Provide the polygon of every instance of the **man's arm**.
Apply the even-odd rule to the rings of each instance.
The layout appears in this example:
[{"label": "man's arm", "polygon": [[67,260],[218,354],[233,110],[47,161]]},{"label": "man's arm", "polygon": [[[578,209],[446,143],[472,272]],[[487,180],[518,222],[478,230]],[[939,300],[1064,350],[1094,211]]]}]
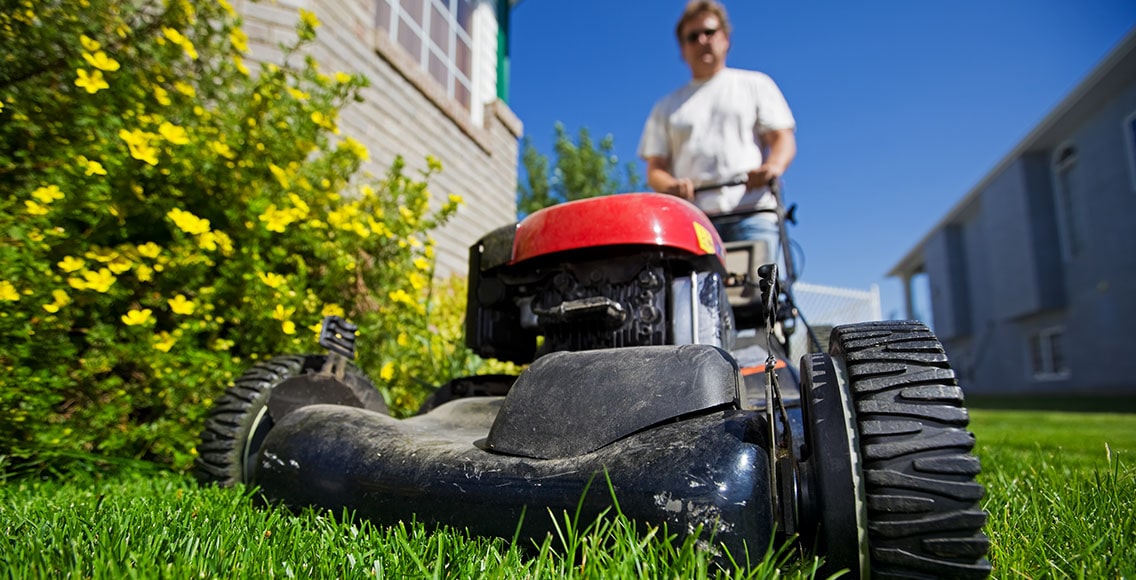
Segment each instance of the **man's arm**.
[{"label": "man's arm", "polygon": [[688,200],[694,200],[694,189],[692,179],[678,179],[671,174],[669,161],[664,157],[647,157],[647,183],[655,192],[670,194]]},{"label": "man's arm", "polygon": [[754,189],[766,186],[773,180],[783,175],[795,157],[797,151],[794,129],[782,129],[767,132],[760,135],[760,139],[766,155],[762,165],[758,169],[749,171],[747,179],[747,188]]}]

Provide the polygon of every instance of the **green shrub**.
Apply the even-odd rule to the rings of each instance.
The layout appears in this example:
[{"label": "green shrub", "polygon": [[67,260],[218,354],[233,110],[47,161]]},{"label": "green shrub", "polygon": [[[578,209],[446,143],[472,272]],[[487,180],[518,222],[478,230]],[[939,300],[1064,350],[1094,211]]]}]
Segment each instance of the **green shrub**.
[{"label": "green shrub", "polygon": [[[302,10],[295,43],[285,48],[285,61],[251,74],[242,58],[247,40],[228,2],[78,0],[25,1],[0,17],[0,206],[0,366],[0,454],[39,462],[82,452],[153,460],[181,469],[190,465],[205,410],[228,382],[259,357],[319,350],[314,336],[323,315],[342,314],[361,326],[359,365],[388,387],[394,405],[410,409],[426,384],[445,380],[448,372],[481,364],[467,351],[437,342],[456,338],[429,328],[433,243],[428,234],[452,215],[461,200],[454,195],[442,207],[430,209],[428,179],[442,167],[430,157],[427,170],[410,176],[399,158],[381,178],[356,174],[369,154],[359,142],[338,133],[336,114],[366,86],[366,78],[342,72],[325,73],[301,49],[315,38],[317,16]],[[440,324],[460,329],[455,319]]]}]

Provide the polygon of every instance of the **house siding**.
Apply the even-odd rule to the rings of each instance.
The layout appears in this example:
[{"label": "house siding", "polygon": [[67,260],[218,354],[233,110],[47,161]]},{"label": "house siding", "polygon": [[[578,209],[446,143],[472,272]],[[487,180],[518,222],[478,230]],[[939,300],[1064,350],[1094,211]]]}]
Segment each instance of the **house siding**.
[{"label": "house siding", "polygon": [[437,208],[453,193],[466,200],[450,223],[431,234],[437,243],[436,276],[466,273],[469,246],[487,231],[515,221],[518,141],[523,125],[503,102],[496,100],[497,33],[494,3],[481,1],[475,11],[473,67],[478,71],[474,82],[472,111],[467,111],[446,97],[441,87],[375,25],[375,0],[278,0],[272,3],[241,1],[232,3],[245,20],[245,29],[250,38],[250,61],[281,63],[283,56],[277,45],[294,40],[299,8],[313,12],[321,21],[316,42],[310,51],[326,72],[344,71],[366,75],[372,85],[363,91],[364,102],[350,104],[341,111],[339,125],[343,135],[353,137],[369,149],[370,157],[362,171],[382,176],[398,154],[404,158],[409,175],[426,169],[426,155],[440,159],[444,170],[430,181],[431,206]]}]

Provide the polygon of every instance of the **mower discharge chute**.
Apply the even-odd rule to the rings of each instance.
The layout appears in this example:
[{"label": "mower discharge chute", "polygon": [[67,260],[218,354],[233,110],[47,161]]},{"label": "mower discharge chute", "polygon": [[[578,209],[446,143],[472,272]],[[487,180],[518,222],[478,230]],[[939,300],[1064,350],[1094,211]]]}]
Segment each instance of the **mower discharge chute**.
[{"label": "mower discharge chute", "polygon": [[[976,457],[962,394],[940,343],[920,322],[875,322],[836,327],[827,353],[808,353],[794,367],[776,334],[778,305],[792,294],[779,287],[776,267],[752,264],[753,243],[734,243],[727,249],[704,214],[684,200],[656,194],[624,194],[554,205],[482,238],[471,247],[465,343],[480,355],[528,365],[518,376],[489,375],[458,378],[438,388],[414,418],[391,418],[369,379],[352,366],[354,329],[338,319],[327,320],[321,341],[329,354],[279,357],[251,368],[217,402],[207,420],[196,471],[203,482],[256,484],[266,497],[290,505],[352,511],[379,524],[414,520],[491,536],[540,538],[554,530],[550,512],[596,517],[618,500],[620,512],[637,521],[685,535],[698,533],[738,558],[794,536],[823,556],[829,573],[848,568],[854,577],[985,577],[990,573]],[[727,272],[727,254],[743,263],[742,272]],[[757,331],[739,340],[736,326]]]}]

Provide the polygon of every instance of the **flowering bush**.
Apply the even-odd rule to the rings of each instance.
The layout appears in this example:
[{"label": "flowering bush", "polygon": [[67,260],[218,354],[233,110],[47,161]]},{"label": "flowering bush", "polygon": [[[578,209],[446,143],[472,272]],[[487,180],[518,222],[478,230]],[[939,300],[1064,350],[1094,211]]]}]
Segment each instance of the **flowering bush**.
[{"label": "flowering bush", "polygon": [[[344,315],[361,326],[359,364],[385,386],[395,408],[410,409],[426,385],[481,364],[460,345],[458,292],[432,292],[433,243],[427,234],[453,214],[461,200],[454,195],[441,208],[429,208],[428,179],[442,167],[431,157],[426,171],[410,176],[400,158],[379,178],[355,174],[369,153],[359,142],[338,133],[337,112],[367,84],[363,77],[341,72],[326,74],[300,49],[314,38],[319,19],[302,10],[295,44],[284,47],[285,61],[251,74],[243,59],[247,38],[227,1],[25,0],[0,18],[0,202],[0,366],[0,455],[46,460],[79,452],[156,460],[182,469],[190,464],[203,416],[213,397],[258,357],[319,350],[314,336],[323,315]],[[436,303],[451,319],[426,318]]]}]

